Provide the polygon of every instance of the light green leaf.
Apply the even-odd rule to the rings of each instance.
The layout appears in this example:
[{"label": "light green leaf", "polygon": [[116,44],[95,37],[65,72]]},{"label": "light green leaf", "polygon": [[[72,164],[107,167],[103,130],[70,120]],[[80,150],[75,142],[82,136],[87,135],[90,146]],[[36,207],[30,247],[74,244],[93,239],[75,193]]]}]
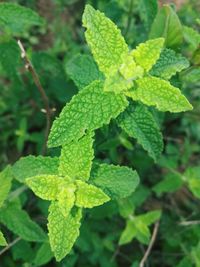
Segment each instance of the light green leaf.
[{"label": "light green leaf", "polygon": [[159,11],[156,16],[150,30],[149,38],[151,39],[160,37],[164,37],[165,39],[165,46],[169,48],[175,48],[179,47],[182,43],[183,39],[183,32],[181,23],[176,13],[170,5],[163,5],[163,6]]},{"label": "light green leaf", "polygon": [[0,173],[0,207],[1,207],[6,199],[11,188],[11,184],[13,176],[12,174],[12,170],[10,166],[8,166],[1,172]]},{"label": "light green leaf", "polygon": [[109,92],[120,93],[129,89],[133,86],[133,82],[131,80],[127,80],[118,72],[115,73],[115,74],[107,78],[106,79],[104,83],[104,89],[102,89],[106,92]]},{"label": "light green leaf", "polygon": [[5,225],[8,229],[23,239],[27,241],[34,242],[42,242],[45,240],[46,236],[42,228],[33,221],[32,221],[27,212],[18,207],[19,206],[14,203],[10,202],[5,206],[1,208],[0,213],[0,222]]},{"label": "light green leaf", "polygon": [[49,242],[44,242],[37,251],[36,254],[36,255],[33,262],[34,264],[34,266],[41,266],[47,263],[53,258],[53,254],[51,250]]},{"label": "light green leaf", "polygon": [[81,90],[78,95],[76,95],[72,98],[71,102],[64,107],[59,117],[54,122],[49,136],[48,145],[49,147],[53,147],[69,143],[73,140],[77,140],[84,135],[86,130],[92,131],[110,122],[111,118],[116,118],[126,107],[128,103],[125,97],[121,95],[115,94],[111,92],[103,92],[103,81],[94,81],[88,86]]},{"label": "light green leaf", "polygon": [[149,40],[144,43],[139,44],[135,49],[131,51],[131,55],[132,55],[136,63],[146,70],[147,71],[149,71],[156,62],[160,56],[164,43],[164,38],[156,38],[158,39]]},{"label": "light green leaf", "polygon": [[0,230],[0,246],[6,246],[7,244],[6,239],[5,239],[3,234]]},{"label": "light green leaf", "polygon": [[161,54],[160,57],[150,72],[151,75],[155,76],[168,80],[174,75],[178,72],[179,72],[189,67],[189,62],[186,58],[179,54],[176,54],[175,51],[174,51],[170,49],[164,49]]},{"label": "light green leaf", "polygon": [[117,119],[117,121],[119,125],[128,135],[137,139],[138,143],[142,145],[144,149],[148,151],[150,156],[156,161],[160,155],[163,149],[163,146],[162,135],[156,122],[153,116],[144,105],[139,104],[135,105],[133,103],[129,105],[129,106]]},{"label": "light green leaf", "polygon": [[101,189],[93,185],[89,184],[86,183],[80,180],[77,180],[76,182],[77,186],[76,197],[76,204],[78,207],[89,208],[90,208],[104,204],[104,203],[109,201],[110,199]]},{"label": "light green leaf", "polygon": [[200,43],[200,33],[192,28],[190,27],[184,26],[183,28],[183,32],[184,38],[186,41],[187,42],[191,45],[194,50],[197,49]]},{"label": "light green leaf", "polygon": [[198,198],[200,198],[200,167],[198,166],[194,167],[191,167],[186,170],[183,176],[183,180],[188,183],[188,186],[192,193]]},{"label": "light green leaf", "polygon": [[113,199],[124,198],[132,194],[135,190],[139,183],[139,178],[137,172],[127,167],[121,166],[123,167],[105,164],[99,164],[101,165],[97,165],[95,170],[94,170],[92,174],[92,178],[91,182],[95,185],[99,187],[108,195]]},{"label": "light green leaf", "polygon": [[131,91],[130,90],[129,96],[134,100],[138,100],[149,106],[156,106],[157,109],[164,112],[164,111],[177,112],[181,112],[189,110],[192,110],[192,106],[179,89],[173,86],[167,81],[154,77],[145,77],[140,79],[136,80],[137,85],[138,86]]},{"label": "light green leaf", "polygon": [[14,177],[20,182],[24,183],[26,179],[27,178],[38,175],[47,174],[54,175],[58,174],[58,172],[59,158],[55,157],[54,158],[50,157],[46,157],[40,156],[36,157],[31,155],[29,156],[20,158],[13,166],[12,168]]},{"label": "light green leaf", "polygon": [[84,180],[88,180],[90,176],[91,167],[93,158],[94,157],[93,144],[93,137],[94,133],[88,133],[88,134],[77,141],[75,141],[63,146],[61,152],[59,170],[59,174],[64,176],[66,175],[70,177],[71,178],[76,178]]},{"label": "light green leaf", "polygon": [[150,211],[144,214],[137,216],[137,220],[139,220],[145,222],[146,225],[149,226],[160,219],[162,212],[161,214],[161,210],[152,210],[154,211]]},{"label": "light green leaf", "polygon": [[125,229],[123,231],[120,237],[119,241],[119,245],[122,245],[130,243],[133,239],[134,238],[135,238],[137,234],[137,230],[135,226],[135,223],[133,221],[129,220],[127,220]]},{"label": "light green leaf", "polygon": [[60,210],[64,217],[67,217],[69,214],[71,210],[74,205],[75,201],[75,192],[76,188],[74,184],[69,184],[67,185],[61,189],[59,193],[57,198],[58,200],[58,205],[60,209]]},{"label": "light green leaf", "polygon": [[137,66],[131,54],[128,54],[124,60],[123,64],[120,67],[119,71],[123,77],[127,80],[135,80],[137,78],[141,78],[143,76],[144,72],[143,68],[141,66]]},{"label": "light green leaf", "polygon": [[100,11],[96,10],[90,5],[86,5],[85,10],[83,16],[83,26],[87,29],[85,33],[86,38],[87,42],[91,49],[93,55],[95,59],[98,64],[100,70],[108,77],[111,73],[115,73],[123,62],[124,55],[125,57],[128,52],[128,47],[123,37],[122,36],[120,31],[114,23],[102,13]]},{"label": "light green leaf", "polygon": [[80,55],[77,55],[71,59],[66,63],[66,71],[69,76],[74,82],[79,89],[83,89],[84,87],[88,85],[95,80],[103,80],[104,76],[103,75],[99,70],[95,62],[91,56],[89,55],[84,55],[78,54]]},{"label": "light green leaf", "polygon": [[67,218],[64,217],[61,212],[58,206],[58,203],[54,202],[52,202],[49,209],[48,224],[49,237],[51,248],[55,256],[57,261],[61,261],[71,250],[76,240],[79,235],[80,221],[82,216],[81,213],[81,209],[74,210],[72,214],[72,211]]},{"label": "light green leaf", "polygon": [[53,200],[57,199],[57,196],[64,181],[65,180],[56,175],[48,175],[44,174],[46,175],[39,175],[26,179],[26,183],[35,194],[39,197],[45,200]]},{"label": "light green leaf", "polygon": [[37,13],[30,9],[16,4],[8,3],[0,3],[0,22],[4,24],[4,25],[12,30],[12,32],[24,32],[28,27],[36,25],[41,25],[45,22],[43,20]]}]

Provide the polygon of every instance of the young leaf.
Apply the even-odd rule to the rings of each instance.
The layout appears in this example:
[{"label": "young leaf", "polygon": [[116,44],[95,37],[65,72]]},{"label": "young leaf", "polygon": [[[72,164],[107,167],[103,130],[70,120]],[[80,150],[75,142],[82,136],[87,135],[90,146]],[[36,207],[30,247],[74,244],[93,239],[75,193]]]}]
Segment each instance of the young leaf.
[{"label": "young leaf", "polygon": [[135,80],[136,78],[140,78],[142,77],[144,73],[144,69],[140,66],[137,66],[131,54],[128,54],[124,60],[124,62],[120,67],[119,71],[123,77],[127,80]]},{"label": "young leaf", "polygon": [[132,87],[133,86],[133,82],[125,79],[119,72],[117,72],[111,76],[107,78],[106,79],[104,83],[104,89],[102,89],[106,92],[113,92],[117,94],[118,93],[122,93],[120,92],[126,91]]},{"label": "young leaf", "polygon": [[6,246],[7,244],[6,239],[5,239],[3,234],[0,230],[0,246]]},{"label": "young leaf", "polygon": [[44,21],[43,20],[37,13],[30,9],[16,4],[8,3],[0,3],[0,22],[4,24],[5,26],[10,28],[14,33],[17,32],[24,32],[27,28],[28,27],[36,25],[42,25]]},{"label": "young leaf", "polygon": [[159,11],[156,16],[150,30],[149,38],[151,39],[160,37],[164,37],[165,39],[165,43],[166,47],[171,48],[175,48],[179,47],[182,43],[183,39],[183,35],[182,26],[180,21],[177,15],[173,9],[170,5],[163,5],[163,6]]},{"label": "young leaf", "polygon": [[135,190],[139,183],[139,178],[137,172],[127,167],[123,167],[105,164],[101,164],[96,166],[96,168],[92,174],[92,178],[91,182],[95,185],[99,187],[109,196],[113,199],[124,198],[132,194]]},{"label": "young leaf", "polygon": [[128,104],[126,97],[121,95],[115,94],[111,92],[103,92],[103,81],[94,81],[88,86],[81,90],[78,95],[76,95],[72,98],[71,102],[64,107],[59,117],[54,122],[49,136],[48,145],[49,147],[53,147],[69,143],[73,140],[77,140],[84,135],[86,130],[92,131],[110,122],[111,118],[115,118],[125,109]]},{"label": "young leaf", "polygon": [[160,56],[164,43],[164,38],[156,38],[158,39],[149,40],[144,43],[139,44],[135,49],[131,51],[131,55],[132,55],[136,63],[146,70],[148,72],[156,62]]},{"label": "young leaf", "polygon": [[76,197],[76,204],[78,207],[89,208],[90,208],[101,205],[110,200],[110,198],[99,188],[93,185],[89,184],[86,183],[80,180],[77,180],[76,182],[77,186]]},{"label": "young leaf", "polygon": [[7,166],[1,173],[0,171],[0,207],[2,206],[5,200],[6,199],[11,187],[11,182],[13,177],[12,172],[11,166]]},{"label": "young leaf", "polygon": [[93,137],[94,133],[88,133],[88,134],[77,141],[75,141],[63,146],[61,152],[59,168],[59,174],[64,176],[66,175],[70,177],[71,178],[76,178],[84,180],[88,180],[90,176],[91,167],[93,158],[94,157],[93,144]]},{"label": "young leaf", "polygon": [[144,105],[140,104],[134,105],[133,103],[129,105],[129,106],[117,119],[117,121],[119,125],[128,135],[137,139],[138,143],[142,145],[144,149],[148,151],[150,156],[156,161],[160,155],[163,149],[163,146],[162,135],[155,120],[153,116]]},{"label": "young leaf", "polygon": [[51,248],[55,256],[57,261],[61,261],[71,250],[76,240],[79,235],[80,221],[82,216],[81,209],[78,209],[73,212],[75,213],[70,213],[68,217],[66,219],[63,215],[60,210],[58,206],[58,203],[54,202],[52,202],[49,208],[48,224],[49,236],[49,237]]},{"label": "young leaf", "polygon": [[31,177],[27,179],[26,178],[26,183],[37,196],[45,200],[56,200],[61,186],[64,181],[65,180],[56,175],[48,175],[44,174],[46,175],[39,175]]},{"label": "young leaf", "polygon": [[176,54],[175,51],[174,51],[170,49],[164,49],[161,54],[160,57],[156,63],[153,67],[150,72],[151,75],[155,76],[168,80],[174,75],[178,72],[179,72],[189,67],[189,62],[186,58],[179,54]]},{"label": "young leaf", "polygon": [[167,81],[154,77],[146,77],[139,79],[136,81],[137,85],[137,87],[131,91],[130,90],[129,96],[134,100],[138,100],[149,106],[156,106],[157,109],[161,111],[180,112],[186,111],[192,109],[192,106],[179,89],[173,86]]},{"label": "young leaf", "polygon": [[91,49],[93,55],[95,59],[98,64],[100,70],[104,73],[107,78],[111,73],[115,73],[123,62],[124,55],[125,57],[128,52],[128,47],[123,37],[122,36],[120,31],[113,22],[102,13],[100,11],[96,10],[90,5],[86,5],[85,10],[83,16],[83,26],[87,29],[85,33],[86,38],[87,42]]},{"label": "young leaf", "polygon": [[69,184],[62,188],[58,195],[57,200],[58,198],[58,205],[60,209],[60,210],[64,217],[68,217],[69,214],[71,210],[74,205],[75,201],[75,192],[76,188],[74,184]]},{"label": "young leaf", "polygon": [[192,193],[198,198],[200,198],[200,167],[198,166],[194,167],[188,168],[184,174],[183,178],[188,184],[188,186]]},{"label": "young leaf", "polygon": [[100,72],[95,62],[91,56],[89,55],[83,55],[79,54],[74,57],[66,63],[66,71],[69,76],[74,82],[79,89],[82,89],[87,86],[92,82],[95,80],[103,80],[104,78],[103,74]]},{"label": "young leaf", "polygon": [[15,203],[10,202],[10,203],[1,208],[0,213],[0,222],[5,225],[8,229],[23,239],[27,241],[34,242],[42,242],[45,240],[46,236],[42,228],[33,221],[31,219],[27,213],[27,212],[18,207]]},{"label": "young leaf", "polygon": [[38,175],[47,174],[54,175],[58,174],[58,172],[59,158],[55,157],[48,157],[38,156],[36,157],[31,155],[29,156],[20,158],[13,166],[12,168],[14,177],[20,182],[24,183],[26,179],[27,178]]}]

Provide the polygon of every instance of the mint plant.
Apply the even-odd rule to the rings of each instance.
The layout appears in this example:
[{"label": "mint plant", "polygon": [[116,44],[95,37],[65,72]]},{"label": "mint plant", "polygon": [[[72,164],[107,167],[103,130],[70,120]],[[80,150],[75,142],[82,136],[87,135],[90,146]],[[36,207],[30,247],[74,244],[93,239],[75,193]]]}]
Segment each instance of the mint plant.
[{"label": "mint plant", "polygon": [[[121,208],[122,217],[126,220],[126,225],[119,238],[119,245],[127,244],[135,238],[144,244],[149,244],[151,235],[149,227],[161,218],[161,208],[139,215],[134,209],[134,204],[129,202],[129,197],[133,195],[139,184],[139,176],[136,170],[125,166],[114,165],[109,162],[102,162],[96,158],[94,151],[96,131],[114,122],[128,136],[134,138],[148,153],[155,163],[159,161],[164,147],[162,134],[157,119],[153,111],[177,113],[192,110],[192,106],[179,88],[175,86],[172,77],[189,67],[189,61],[184,57],[172,49],[181,38],[167,35],[163,32],[156,34],[158,20],[166,21],[166,11],[170,12],[168,28],[177,20],[171,7],[166,6],[157,14],[150,32],[150,39],[137,45],[135,49],[130,49],[117,26],[103,13],[95,9],[90,5],[86,5],[82,19],[85,30],[85,37],[93,56],[79,54],[66,63],[66,72],[80,90],[62,110],[58,118],[53,121],[47,144],[49,149],[58,147],[59,155],[53,157],[44,155],[36,156],[31,155],[21,158],[11,166],[7,166],[0,174],[0,222],[11,231],[25,241],[42,243],[35,262],[39,261],[40,255],[46,250],[50,251],[48,258],[54,256],[58,262],[70,253],[80,233],[82,221],[91,219],[83,217],[87,210],[115,200]],[[43,25],[44,21],[35,12],[17,5],[2,3],[0,7],[0,22],[9,36],[10,32],[17,33],[24,28],[34,25]],[[31,189],[35,195],[43,200],[49,201],[47,220],[48,237],[42,228],[32,220],[19,201],[20,190],[10,192],[15,182],[23,184],[21,190]],[[177,189],[186,183],[194,195],[199,197],[199,185],[195,179],[196,168],[185,171],[184,179],[177,178]],[[158,195],[165,191],[167,184],[171,184],[167,178],[152,189]],[[0,246],[6,246],[7,242],[4,234],[0,230]],[[10,44],[19,52],[13,39]],[[13,15],[17,17],[15,25]],[[3,49],[0,44],[0,51]],[[148,17],[148,21],[153,19]]]}]

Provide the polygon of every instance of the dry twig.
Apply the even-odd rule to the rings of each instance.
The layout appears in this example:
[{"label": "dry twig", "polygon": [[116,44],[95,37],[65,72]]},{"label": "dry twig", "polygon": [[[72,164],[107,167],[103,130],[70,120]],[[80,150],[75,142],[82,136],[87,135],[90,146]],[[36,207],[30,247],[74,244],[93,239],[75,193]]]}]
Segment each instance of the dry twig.
[{"label": "dry twig", "polygon": [[156,238],[158,231],[159,225],[159,221],[155,223],[153,233],[148,247],[139,265],[139,267],[144,267],[144,265],[147,260],[149,256],[153,246],[156,239]]},{"label": "dry twig", "polygon": [[49,100],[41,83],[38,75],[34,68],[34,67],[29,59],[23,46],[23,45],[19,39],[17,42],[19,47],[21,51],[21,56],[25,63],[25,67],[31,74],[36,86],[38,90],[41,95],[45,107],[46,121],[45,140],[45,142],[42,150],[42,154],[45,154],[46,150],[46,145],[50,129],[51,123],[51,116],[52,114],[49,103]]}]

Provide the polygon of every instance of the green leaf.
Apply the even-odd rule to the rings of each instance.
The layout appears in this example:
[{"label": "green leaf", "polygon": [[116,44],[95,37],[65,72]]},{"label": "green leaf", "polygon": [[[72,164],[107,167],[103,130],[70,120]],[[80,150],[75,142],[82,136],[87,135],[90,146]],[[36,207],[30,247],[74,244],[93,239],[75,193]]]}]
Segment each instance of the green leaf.
[{"label": "green leaf", "polygon": [[192,193],[198,198],[200,198],[200,167],[198,166],[194,167],[191,167],[186,170],[183,176],[183,178],[188,184],[188,186]]},{"label": "green leaf", "polygon": [[184,26],[183,28],[183,32],[184,38],[186,41],[186,42],[190,44],[194,50],[197,49],[200,43],[200,33],[192,28],[190,27]]},{"label": "green leaf", "polygon": [[141,221],[145,222],[146,225],[149,226],[155,222],[160,219],[161,215],[161,210],[153,210],[155,211],[151,211],[146,213],[142,215],[137,216],[137,220],[141,220]]},{"label": "green leaf", "polygon": [[53,200],[57,199],[57,196],[60,191],[60,189],[62,185],[63,182],[64,184],[64,179],[56,175],[48,175],[44,174],[46,175],[39,175],[31,177],[27,179],[26,178],[26,183],[31,190],[39,197],[45,200]]},{"label": "green leaf", "polygon": [[96,10],[90,5],[86,5],[85,10],[83,16],[83,26],[87,29],[85,33],[86,38],[87,42],[90,47],[92,51],[93,56],[98,64],[100,70],[104,73],[107,78],[111,73],[115,73],[123,62],[123,58],[127,55],[128,51],[128,47],[123,37],[122,36],[120,31],[114,23],[102,13],[100,11]]},{"label": "green leaf", "polygon": [[93,145],[93,137],[94,133],[88,133],[88,134],[77,141],[75,141],[63,146],[61,152],[59,168],[59,174],[65,176],[67,175],[71,178],[76,178],[84,180],[88,180],[90,176],[91,167],[92,165],[92,161],[94,156]]},{"label": "green leaf", "polygon": [[66,218],[63,216],[56,202],[52,202],[49,208],[48,224],[49,236],[49,237],[51,248],[55,256],[57,261],[61,261],[71,250],[76,240],[79,235],[80,221],[82,216],[81,213],[81,209],[78,209],[73,212],[75,213],[70,213],[68,217]]},{"label": "green leaf", "polygon": [[60,210],[64,217],[67,217],[69,214],[71,210],[74,205],[75,201],[75,192],[76,188],[74,184],[69,184],[71,185],[66,185],[66,187],[63,187],[59,193],[57,198],[58,200],[58,205],[60,209]]},{"label": "green leaf", "polygon": [[42,228],[33,221],[32,221],[27,212],[18,207],[19,206],[14,203],[10,202],[5,206],[1,208],[0,213],[0,222],[5,225],[8,229],[23,239],[27,241],[34,242],[42,242],[45,240],[46,236]]},{"label": "green leaf", "polygon": [[75,56],[66,63],[66,71],[69,76],[74,82],[79,89],[83,89],[84,87],[88,85],[95,80],[103,80],[104,76],[103,75],[99,70],[95,62],[91,56],[89,55],[82,55],[80,54]]},{"label": "green leaf", "polygon": [[173,86],[167,81],[154,77],[146,77],[139,79],[136,81],[137,87],[131,91],[130,90],[129,96],[134,100],[138,100],[149,106],[156,106],[157,109],[164,112],[164,111],[177,112],[181,112],[189,110],[192,110],[192,106],[179,89]]},{"label": "green leaf", "polygon": [[44,242],[37,251],[36,254],[36,255],[33,262],[35,264],[33,265],[38,267],[43,265],[47,263],[53,258],[53,254],[51,250],[49,242]]},{"label": "green leaf", "polygon": [[2,206],[7,197],[9,192],[10,192],[12,179],[13,178],[12,171],[12,170],[10,166],[8,166],[1,172],[0,173],[0,207]]},{"label": "green leaf", "polygon": [[47,174],[54,175],[58,174],[58,172],[59,158],[55,157],[54,158],[50,157],[46,157],[40,156],[36,157],[31,155],[29,156],[20,158],[13,166],[12,168],[14,177],[20,182],[24,183],[26,179],[27,178],[38,175]]},{"label": "green leaf", "polygon": [[141,16],[145,23],[147,30],[149,30],[154,19],[157,13],[158,7],[158,1],[156,0],[144,0],[140,1],[140,6]]},{"label": "green leaf", "polygon": [[183,181],[180,177],[180,175],[175,174],[171,173],[173,174],[170,173],[163,179],[153,187],[153,191],[159,196],[163,193],[175,192],[176,191],[183,185]]},{"label": "green leaf", "polygon": [[131,55],[132,55],[136,63],[146,70],[148,72],[156,62],[159,58],[164,44],[164,38],[156,38],[158,39],[149,40],[144,43],[139,44],[135,49],[131,51]]},{"label": "green leaf", "polygon": [[129,220],[127,220],[126,226],[121,235],[119,241],[119,245],[122,245],[130,243],[133,239],[134,238],[135,238],[137,234],[137,230],[133,221]]},{"label": "green leaf", "polygon": [[93,185],[89,184],[86,183],[80,180],[77,180],[76,182],[77,186],[76,197],[76,204],[78,207],[89,208],[90,208],[104,204],[104,203],[109,201],[110,199],[101,189]]},{"label": "green leaf", "polygon": [[113,199],[124,198],[132,194],[135,190],[139,183],[139,178],[137,172],[127,167],[123,167],[105,164],[101,164],[96,166],[96,168],[92,174],[92,178],[91,182],[95,185],[99,187],[109,196]]},{"label": "green leaf", "polygon": [[174,51],[170,49],[164,49],[161,54],[160,57],[150,72],[151,75],[155,76],[168,80],[174,75],[178,72],[179,72],[189,67],[189,62],[186,58],[179,54],[176,54],[175,51]]},{"label": "green leaf", "polygon": [[138,143],[142,145],[144,149],[148,151],[150,156],[156,161],[160,155],[163,149],[163,146],[162,135],[156,122],[153,116],[144,105],[140,104],[134,105],[132,102],[127,109],[117,118],[117,121],[119,125],[128,135],[137,139]]},{"label": "green leaf", "polygon": [[126,107],[128,103],[125,97],[121,95],[115,94],[111,92],[103,92],[103,81],[93,81],[90,85],[86,87],[82,90],[76,95],[72,98],[71,102],[64,107],[59,117],[54,122],[49,136],[48,145],[49,147],[53,147],[69,143],[73,140],[77,140],[84,135],[86,130],[92,131],[110,122],[111,118],[116,118]]},{"label": "green leaf", "polygon": [[165,37],[165,43],[166,47],[170,48],[174,48],[179,47],[182,43],[183,39],[183,35],[182,26],[180,21],[177,15],[173,9],[170,5],[163,5],[163,6],[159,11],[156,16],[152,25],[149,36],[150,39],[161,37]]},{"label": "green leaf", "polygon": [[6,246],[7,244],[6,239],[5,239],[3,234],[0,230],[0,246]]},{"label": "green leaf", "polygon": [[45,22],[43,20],[37,13],[30,9],[16,4],[8,3],[0,3],[0,22],[7,27],[11,29],[12,32],[16,33],[20,32],[24,32],[28,27],[37,25],[41,25]]},{"label": "green leaf", "polygon": [[[0,43],[0,62],[3,68],[9,76],[15,76],[17,72],[16,70],[18,65],[19,65],[20,59],[20,51],[18,46],[16,42],[12,40],[7,41],[7,40],[5,41]],[[1,7],[1,3],[0,5]]]}]

